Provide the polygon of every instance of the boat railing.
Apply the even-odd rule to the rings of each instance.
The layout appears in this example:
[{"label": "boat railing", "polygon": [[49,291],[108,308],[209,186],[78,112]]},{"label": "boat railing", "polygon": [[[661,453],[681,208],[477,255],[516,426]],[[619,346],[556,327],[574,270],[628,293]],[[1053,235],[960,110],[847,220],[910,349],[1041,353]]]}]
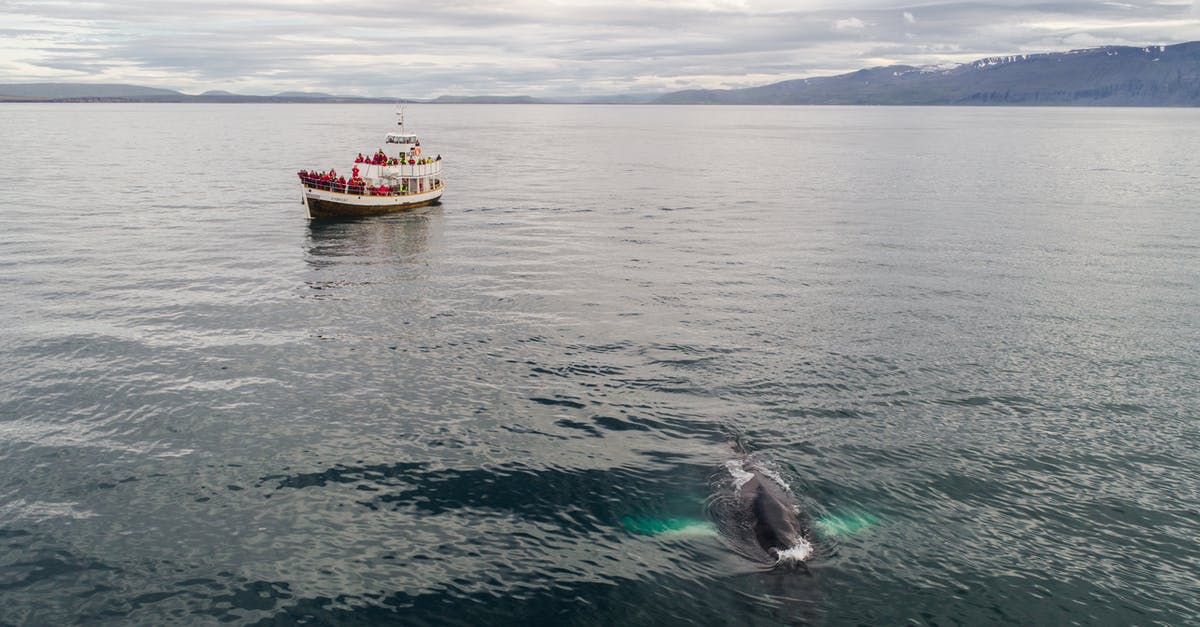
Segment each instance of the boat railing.
[{"label": "boat railing", "polygon": [[404,176],[414,177],[435,175],[440,174],[442,169],[440,160],[431,163],[410,165],[408,164],[401,164],[390,166],[379,166],[391,175],[390,170],[395,169],[397,174]]},{"label": "boat railing", "polygon": [[352,185],[348,183],[340,183],[336,181],[314,181],[302,180],[302,184],[305,188],[319,190],[363,196],[382,196],[386,197],[399,196],[408,196],[426,193],[441,188],[443,184],[440,180],[434,180],[431,185],[419,190],[407,189],[397,189],[389,188],[388,193],[379,193],[377,187],[358,185]]},{"label": "boat railing", "polygon": [[355,164],[355,167],[361,168],[371,172],[373,168],[378,168],[378,171],[390,176],[398,175],[408,177],[433,176],[440,174],[442,170],[441,161],[433,161],[428,163],[406,164],[396,164],[392,165],[382,164]]}]

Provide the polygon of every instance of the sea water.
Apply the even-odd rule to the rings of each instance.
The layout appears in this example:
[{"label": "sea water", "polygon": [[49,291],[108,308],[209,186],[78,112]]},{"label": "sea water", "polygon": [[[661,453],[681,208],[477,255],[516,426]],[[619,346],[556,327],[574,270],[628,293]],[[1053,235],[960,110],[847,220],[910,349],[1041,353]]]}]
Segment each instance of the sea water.
[{"label": "sea water", "polygon": [[[363,105],[0,104],[3,234],[0,245],[0,624],[116,623],[590,625],[737,624],[1185,624],[1200,615],[1200,442],[1197,385],[1200,363],[1200,110],[409,105],[407,124],[446,166],[447,191],[440,207],[356,221],[306,221],[296,170],[350,167],[353,155],[376,150],[393,123],[392,107]],[[764,572],[742,563],[704,517],[714,479],[737,454],[733,441],[780,474],[815,524],[816,550],[801,568]]]}]

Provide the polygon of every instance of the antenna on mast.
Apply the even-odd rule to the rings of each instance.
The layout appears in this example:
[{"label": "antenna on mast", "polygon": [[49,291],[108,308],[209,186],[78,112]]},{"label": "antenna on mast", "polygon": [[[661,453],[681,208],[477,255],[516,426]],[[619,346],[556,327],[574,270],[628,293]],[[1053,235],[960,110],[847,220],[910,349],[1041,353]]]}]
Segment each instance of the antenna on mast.
[{"label": "antenna on mast", "polygon": [[406,109],[406,105],[398,105],[396,113],[398,119],[397,123],[403,133],[404,127],[404,117]]}]

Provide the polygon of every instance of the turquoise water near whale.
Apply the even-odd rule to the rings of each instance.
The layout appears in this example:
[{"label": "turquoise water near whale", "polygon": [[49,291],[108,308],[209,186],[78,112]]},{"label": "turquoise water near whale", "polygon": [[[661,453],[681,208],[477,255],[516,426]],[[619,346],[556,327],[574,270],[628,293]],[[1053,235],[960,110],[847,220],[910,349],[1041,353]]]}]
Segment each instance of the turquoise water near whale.
[{"label": "turquoise water near whale", "polygon": [[[378,148],[393,108],[362,105],[4,105],[0,109],[4,231],[0,248],[0,624],[730,624],[1191,624],[1200,616],[1200,427],[1197,388],[1200,354],[1200,110],[409,105],[408,124],[447,165],[448,192],[438,208],[354,221],[307,222],[293,173],[302,168],[348,168],[350,155]],[[737,441],[787,482],[816,525],[818,550],[805,569],[766,570],[739,557],[713,529],[704,512]]]}]

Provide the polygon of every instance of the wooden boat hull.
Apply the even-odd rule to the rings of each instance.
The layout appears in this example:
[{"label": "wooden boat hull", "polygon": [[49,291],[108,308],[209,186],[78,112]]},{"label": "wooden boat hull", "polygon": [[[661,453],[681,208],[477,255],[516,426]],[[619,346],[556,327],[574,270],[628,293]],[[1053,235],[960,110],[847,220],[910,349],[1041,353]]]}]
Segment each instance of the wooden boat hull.
[{"label": "wooden boat hull", "polygon": [[396,196],[376,196],[351,194],[304,187],[303,200],[310,218],[335,217],[354,217],[378,215],[408,210],[438,203],[444,190],[444,184],[426,192]]}]

